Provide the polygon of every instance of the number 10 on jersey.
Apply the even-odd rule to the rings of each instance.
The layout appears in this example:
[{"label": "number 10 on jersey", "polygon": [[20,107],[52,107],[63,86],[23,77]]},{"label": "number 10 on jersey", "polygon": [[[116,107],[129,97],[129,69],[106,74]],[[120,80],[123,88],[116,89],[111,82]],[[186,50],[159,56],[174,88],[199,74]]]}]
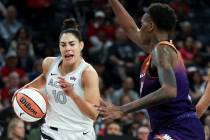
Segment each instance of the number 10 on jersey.
[{"label": "number 10 on jersey", "polygon": [[52,90],[52,93],[54,97],[56,103],[65,104],[66,104],[67,100],[65,93],[62,91],[60,91]]}]

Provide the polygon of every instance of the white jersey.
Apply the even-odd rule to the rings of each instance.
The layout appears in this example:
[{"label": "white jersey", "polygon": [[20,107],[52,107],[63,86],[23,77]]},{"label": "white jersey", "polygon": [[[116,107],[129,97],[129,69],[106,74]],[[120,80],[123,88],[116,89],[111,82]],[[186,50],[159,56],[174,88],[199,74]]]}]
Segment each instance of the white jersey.
[{"label": "white jersey", "polygon": [[[68,96],[66,96],[62,89],[60,87],[58,83],[58,76],[61,76],[58,67],[61,62],[61,58],[57,57],[54,61],[54,62],[50,68],[47,75],[46,76],[46,91],[45,91],[47,95],[49,104],[45,120],[45,125],[55,127],[62,129],[74,131],[83,131],[87,129],[93,128],[93,120],[92,120],[82,113],[74,101]],[[81,84],[81,79],[82,73],[87,66],[91,65],[87,63],[82,59],[82,60],[79,66],[73,71],[65,75],[64,77],[66,81],[72,84],[76,94],[82,98],[84,98],[84,91]]]}]

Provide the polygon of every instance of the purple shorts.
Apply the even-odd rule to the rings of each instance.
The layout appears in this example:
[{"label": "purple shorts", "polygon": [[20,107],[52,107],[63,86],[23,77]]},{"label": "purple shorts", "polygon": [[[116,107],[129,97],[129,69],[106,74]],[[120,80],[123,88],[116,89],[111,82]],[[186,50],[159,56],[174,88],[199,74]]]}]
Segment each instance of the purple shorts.
[{"label": "purple shorts", "polygon": [[149,138],[149,140],[205,140],[204,129],[200,121],[197,117],[193,118],[186,118],[172,122],[166,126],[162,127],[162,126],[156,130],[150,133]]}]

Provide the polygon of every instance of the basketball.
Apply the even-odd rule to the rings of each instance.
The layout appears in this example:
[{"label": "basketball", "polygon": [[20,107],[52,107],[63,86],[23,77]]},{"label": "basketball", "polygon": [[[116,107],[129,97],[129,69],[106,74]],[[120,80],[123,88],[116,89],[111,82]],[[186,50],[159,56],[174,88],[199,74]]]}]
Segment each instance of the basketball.
[{"label": "basketball", "polygon": [[18,90],[13,100],[13,106],[14,110],[18,117],[19,117],[23,120],[27,122],[34,122],[39,120],[45,116],[47,109],[47,101],[45,97],[43,95],[38,89],[32,88],[25,88]]}]

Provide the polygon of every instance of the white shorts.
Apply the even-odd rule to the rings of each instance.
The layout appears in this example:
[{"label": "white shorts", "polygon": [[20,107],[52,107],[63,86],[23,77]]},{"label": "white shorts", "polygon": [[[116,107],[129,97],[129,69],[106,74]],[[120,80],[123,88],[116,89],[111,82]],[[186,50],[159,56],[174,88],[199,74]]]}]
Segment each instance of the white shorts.
[{"label": "white shorts", "polygon": [[41,128],[41,140],[96,140],[95,132],[93,128],[91,130],[81,131],[83,132],[75,131],[77,132],[73,131],[72,131],[61,129],[56,128],[47,126],[45,125],[44,124]]}]

